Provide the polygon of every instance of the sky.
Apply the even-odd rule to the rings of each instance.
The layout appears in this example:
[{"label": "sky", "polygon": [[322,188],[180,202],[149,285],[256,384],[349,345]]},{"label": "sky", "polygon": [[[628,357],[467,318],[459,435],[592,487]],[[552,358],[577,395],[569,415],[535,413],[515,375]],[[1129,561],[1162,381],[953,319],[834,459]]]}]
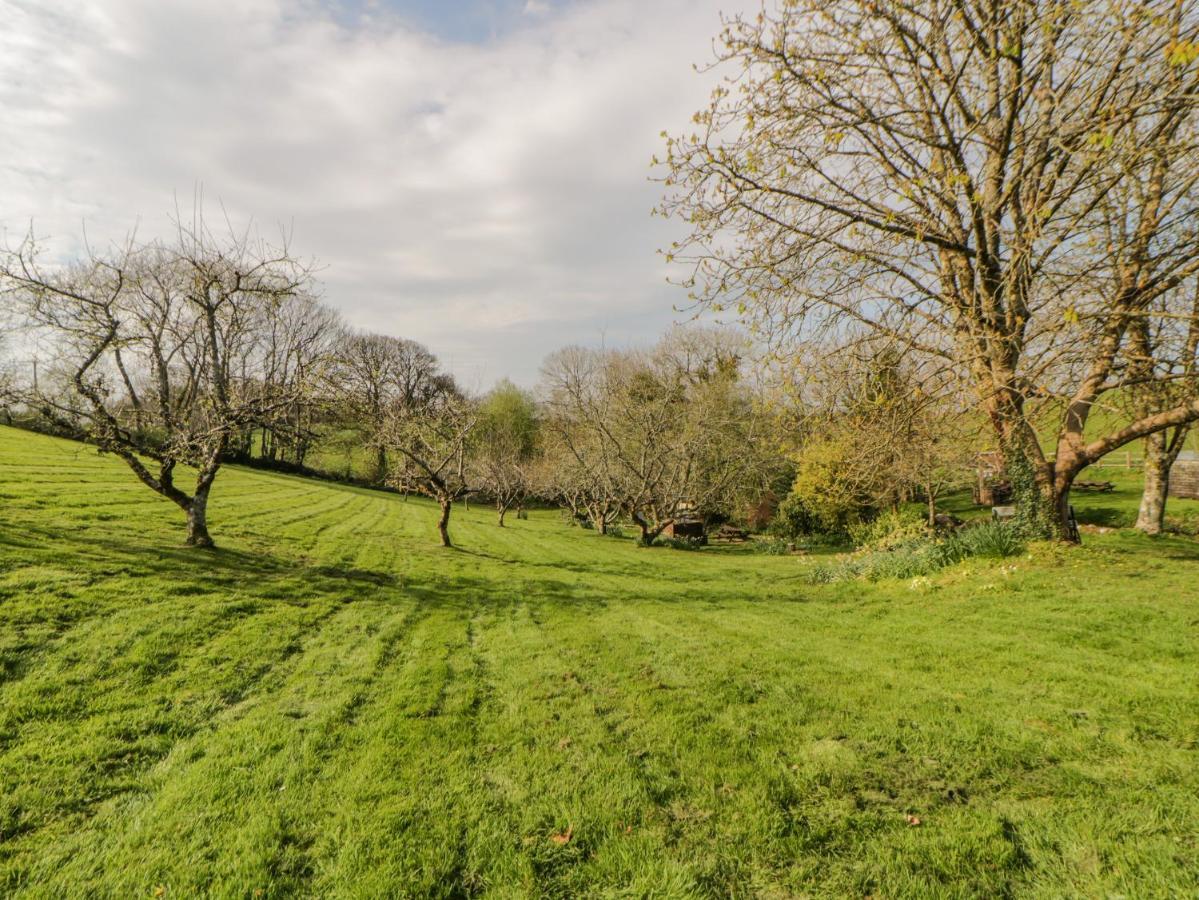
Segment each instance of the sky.
[{"label": "sky", "polygon": [[10,245],[31,227],[57,259],[80,253],[84,232],[93,247],[135,232],[145,239],[168,233],[177,207],[189,213],[201,189],[207,216],[254,223],[267,237],[286,230],[295,253],[318,260],[324,299],[356,327],[415,339],[428,345],[466,385],[481,389],[503,376],[532,386],[544,355],[565,344],[645,344],[686,314],[684,289],[666,283],[668,267],[656,251],[681,235],[682,224],[650,216],[662,189],[650,180],[652,156],[663,149],[662,131],[683,132],[705,102],[714,76],[697,74],[692,64],[710,62],[721,13],[757,7],[754,0],[248,0],[0,0],[0,199],[0,224]]}]

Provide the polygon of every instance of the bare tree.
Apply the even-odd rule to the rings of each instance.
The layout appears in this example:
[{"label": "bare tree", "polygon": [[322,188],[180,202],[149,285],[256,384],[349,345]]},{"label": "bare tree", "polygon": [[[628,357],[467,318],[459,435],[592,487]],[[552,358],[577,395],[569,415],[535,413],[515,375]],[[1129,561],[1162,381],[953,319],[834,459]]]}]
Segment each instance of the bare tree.
[{"label": "bare tree", "polygon": [[[210,491],[232,440],[291,402],[298,385],[264,394],[261,337],[283,305],[310,290],[310,273],[285,248],[270,247],[246,234],[219,239],[200,223],[190,231],[181,226],[173,243],[130,244],[59,269],[43,268],[32,239],[0,257],[0,290],[22,308],[32,323],[52,338],[59,353],[57,366],[69,388],[61,393],[40,389],[28,400],[52,421],[81,431],[103,451],[118,455],[144,484],[181,507],[187,518],[187,544],[199,547],[214,546],[206,524]],[[190,494],[175,479],[182,464],[194,468],[195,480]]]},{"label": "bare tree", "polygon": [[679,516],[731,510],[749,483],[760,483],[765,491],[764,420],[756,415],[738,377],[739,360],[719,353],[719,343],[708,342],[709,356],[699,352],[705,343],[697,340],[686,342],[676,334],[651,352],[588,351],[573,347],[550,358],[544,370],[551,429],[568,450],[564,477],[583,490],[591,518],[601,531],[613,511],[620,510],[639,528],[642,545],[650,546]]},{"label": "bare tree", "polygon": [[[1199,400],[1193,392],[1170,408],[1116,423],[1098,437],[1085,434],[1090,412],[1105,394],[1124,386],[1120,354],[1135,323],[1147,317],[1192,315],[1158,303],[1199,269],[1199,232],[1194,194],[1199,172],[1196,144],[1196,19],[1192,6],[1172,0],[1121,0],[1068,4],[1045,0],[797,0],[727,23],[718,59],[736,69],[697,118],[696,134],[668,140],[665,213],[686,219],[691,234],[667,255],[692,266],[686,281],[699,305],[734,309],[780,349],[824,338],[835,347],[882,334],[968,380],[999,441],[1027,528],[1064,536],[1071,484],[1082,468],[1127,443],[1199,417]],[[1055,411],[1047,454],[1033,425]]]},{"label": "bare tree", "polygon": [[955,400],[946,378],[922,369],[914,356],[886,342],[862,345],[865,355],[813,353],[806,365],[793,369],[789,376],[804,382],[797,386],[807,411],[795,428],[797,439],[796,462],[800,470],[796,485],[803,485],[808,503],[826,508],[828,521],[897,506],[923,495],[930,527],[936,524],[938,499],[944,492],[969,480],[978,445],[970,409]]},{"label": "bare tree", "polygon": [[538,419],[535,401],[531,395],[505,380],[492,389],[480,403],[478,425],[472,442],[471,465],[477,485],[495,504],[498,525],[503,528],[507,512],[514,506],[521,504],[531,489],[538,448]]},{"label": "bare tree", "polygon": [[437,360],[427,348],[415,341],[376,334],[347,332],[342,336],[337,349],[337,365],[332,379],[335,393],[348,413],[348,421],[365,431],[364,442],[373,446],[376,454],[375,477],[381,484],[388,475],[387,442],[379,438],[392,417],[399,411],[421,409],[445,392],[453,389],[452,378],[441,371]]},{"label": "bare tree", "polygon": [[388,482],[399,489],[415,491],[431,498],[439,504],[440,514],[437,527],[443,547],[453,546],[448,529],[453,503],[473,492],[468,480],[468,457],[472,436],[479,419],[477,404],[450,387],[431,397],[419,407],[393,406],[377,438],[397,458],[389,470]]},{"label": "bare tree", "polygon": [[[249,373],[255,365],[255,355],[261,358],[261,389],[264,395],[264,406],[272,412],[261,428],[260,456],[272,460],[283,457],[298,465],[303,465],[309,448],[316,437],[317,418],[328,405],[323,386],[327,384],[334,361],[337,341],[342,331],[339,314],[310,296],[298,294],[286,299],[265,324],[260,347],[250,348],[249,358],[242,358],[243,383],[250,384]],[[248,433],[243,439],[245,453],[250,451]]]},{"label": "bare tree", "polygon": [[[4,334],[0,332],[0,409],[10,425],[12,420],[11,407],[17,400],[16,383],[11,366],[11,361],[7,355],[7,344]],[[3,321],[0,321],[0,326],[4,325]]]},{"label": "bare tree", "polygon": [[569,508],[576,517],[584,515],[598,533],[605,534],[620,510],[619,466],[616,457],[616,445],[603,426],[611,418],[610,399],[606,389],[604,354],[579,347],[567,347],[547,357],[542,370],[542,388],[547,416],[544,429],[546,468],[542,471],[543,492],[553,496]]}]

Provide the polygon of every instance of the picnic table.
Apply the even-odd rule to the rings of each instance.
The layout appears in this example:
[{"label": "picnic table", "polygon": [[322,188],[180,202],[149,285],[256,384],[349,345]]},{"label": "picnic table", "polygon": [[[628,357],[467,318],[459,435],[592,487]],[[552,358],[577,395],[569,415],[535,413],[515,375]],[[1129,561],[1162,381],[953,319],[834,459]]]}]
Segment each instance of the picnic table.
[{"label": "picnic table", "polygon": [[1072,486],[1076,490],[1100,493],[1109,493],[1114,491],[1115,487],[1114,483],[1110,481],[1076,481]]}]

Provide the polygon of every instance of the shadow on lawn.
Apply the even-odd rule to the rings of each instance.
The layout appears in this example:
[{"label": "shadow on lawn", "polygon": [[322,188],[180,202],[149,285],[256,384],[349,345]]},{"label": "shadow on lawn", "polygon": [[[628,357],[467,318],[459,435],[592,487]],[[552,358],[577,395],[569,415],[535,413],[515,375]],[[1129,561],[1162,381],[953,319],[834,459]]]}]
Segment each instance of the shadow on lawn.
[{"label": "shadow on lawn", "polygon": [[80,574],[93,576],[93,582],[108,578],[153,579],[168,585],[167,591],[177,596],[234,590],[263,598],[300,602],[325,598],[340,598],[342,603],[392,601],[406,598],[468,612],[482,605],[493,606],[524,602],[551,602],[598,609],[608,605],[608,597],[581,578],[574,581],[542,577],[520,577],[507,565],[492,577],[477,575],[479,557],[503,563],[514,562],[469,549],[438,560],[439,548],[431,548],[424,560],[433,564],[428,572],[399,572],[362,568],[351,565],[279,556],[271,553],[220,546],[202,550],[173,544],[139,533],[98,535],[75,531],[65,538],[61,531],[25,524],[19,530],[0,522],[0,545],[23,550],[14,561],[17,565],[69,564],[73,555],[81,557]]},{"label": "shadow on lawn", "polygon": [[1088,506],[1076,508],[1076,516],[1079,523],[1111,528],[1128,528],[1133,526],[1135,517],[1125,508],[1110,506]]}]

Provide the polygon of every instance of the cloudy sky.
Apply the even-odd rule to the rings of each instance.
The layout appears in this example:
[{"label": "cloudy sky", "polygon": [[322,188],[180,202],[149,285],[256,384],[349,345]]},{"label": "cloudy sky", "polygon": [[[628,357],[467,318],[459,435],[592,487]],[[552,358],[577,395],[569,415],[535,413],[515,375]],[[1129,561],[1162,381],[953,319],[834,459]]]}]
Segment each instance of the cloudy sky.
[{"label": "cloudy sky", "polygon": [[319,259],[325,296],[353,325],[424,341],[471,386],[482,387],[503,375],[531,385],[543,355],[565,343],[648,341],[675,319],[681,289],[665,284],[666,267],[655,251],[678,234],[679,225],[650,217],[660,189],[648,180],[662,130],[685,130],[711,85],[691,65],[709,60],[721,13],[757,5],[755,0],[292,0],[0,0],[0,105],[5,123],[0,151],[0,223],[10,241],[32,224],[59,256],[77,252],[84,225],[93,244],[137,230],[144,238],[167,231],[176,202],[188,210],[200,184],[211,215],[219,202],[238,221],[252,217],[264,231],[290,227],[296,251]]}]

